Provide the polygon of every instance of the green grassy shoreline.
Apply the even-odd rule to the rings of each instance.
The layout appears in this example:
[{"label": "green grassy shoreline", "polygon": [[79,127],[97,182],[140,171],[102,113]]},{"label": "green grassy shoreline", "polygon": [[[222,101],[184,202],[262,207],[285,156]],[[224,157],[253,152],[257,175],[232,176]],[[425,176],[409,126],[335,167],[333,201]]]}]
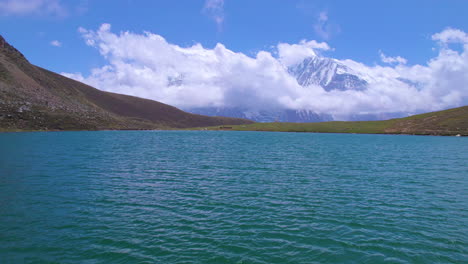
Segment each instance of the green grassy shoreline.
[{"label": "green grassy shoreline", "polygon": [[121,129],[115,130],[18,130],[4,130],[0,129],[0,133],[22,133],[55,132],[92,132],[115,131],[223,131],[228,132],[232,131],[249,132],[269,132],[292,133],[309,133],[328,134],[358,134],[381,135],[407,135],[430,136],[455,136],[468,137],[468,134],[440,133],[396,133],[374,132],[339,132],[333,131],[297,130],[267,130],[259,129],[257,130],[245,128],[241,129],[222,129],[215,127],[209,127],[207,128],[202,128],[176,129],[143,129],[139,130],[131,129],[125,130]]},{"label": "green grassy shoreline", "polygon": [[279,122],[269,123],[257,123],[244,125],[226,126],[199,128],[205,130],[222,130],[245,131],[262,131],[285,132],[299,132],[322,133],[344,133],[367,134],[397,134],[414,135],[461,136],[468,136],[468,106],[411,116],[410,117],[380,121],[338,121],[314,123],[283,123]]},{"label": "green grassy shoreline", "polygon": [[295,126],[291,126],[281,123],[273,125],[270,123],[265,123],[267,124],[240,126],[234,126],[230,129],[226,129],[221,127],[212,127],[189,129],[186,130],[195,130],[202,131],[200,130],[215,131],[241,131],[272,132],[302,133],[323,133],[346,134],[369,134],[392,135],[410,135],[433,136],[457,136],[468,137],[468,131],[424,131],[408,133],[404,132],[386,132],[383,130],[366,129],[361,127],[343,127],[339,126],[331,129],[327,129],[322,125],[313,125],[301,124],[302,126],[295,128]]},{"label": "green grassy shoreline", "polygon": [[456,108],[447,110],[416,115],[404,118],[379,121],[338,121],[314,123],[282,123],[278,122],[268,123],[258,123],[239,125],[228,125],[204,127],[186,128],[187,129],[165,127],[154,129],[69,129],[59,130],[55,129],[51,130],[30,130],[10,128],[0,128],[0,132],[23,132],[56,131],[91,131],[142,130],[195,130],[250,131],[283,132],[333,133],[370,134],[394,134],[417,135],[456,136],[468,136],[468,106]]},{"label": "green grassy shoreline", "polygon": [[257,123],[249,125],[224,126],[214,127],[208,127],[207,130],[224,130],[247,131],[258,131],[281,132],[302,132],[325,133],[343,133],[376,134],[385,134],[385,129],[390,126],[393,122],[389,121],[364,121],[356,122],[335,121],[331,122],[309,123],[283,123],[279,122],[269,123]]}]

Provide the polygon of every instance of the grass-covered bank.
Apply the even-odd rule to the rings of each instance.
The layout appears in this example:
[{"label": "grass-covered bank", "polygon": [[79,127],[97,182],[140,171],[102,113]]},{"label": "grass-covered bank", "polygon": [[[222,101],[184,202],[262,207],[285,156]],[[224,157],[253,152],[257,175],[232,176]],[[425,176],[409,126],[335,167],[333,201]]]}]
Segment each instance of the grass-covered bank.
[{"label": "grass-covered bank", "polygon": [[[267,123],[258,123],[239,125],[229,125],[189,128],[185,130],[222,130],[245,131],[299,132],[328,133],[348,133],[371,134],[408,134],[415,135],[468,136],[468,106],[435,112],[417,115],[404,118],[379,121],[357,121],[351,122],[339,121],[315,123],[283,123],[279,122]],[[96,129],[95,128],[71,129],[67,127],[62,128],[63,123],[60,129],[55,128],[41,129],[23,129],[11,127],[8,128],[0,127],[0,132],[20,132],[43,131],[97,130],[178,130],[179,128],[164,126],[157,128],[148,127],[147,129],[135,128],[124,129],[120,128]]]},{"label": "grass-covered bank", "polygon": [[225,130],[248,131],[266,131],[289,132],[306,132],[329,133],[364,133],[375,134],[384,133],[385,129],[391,121],[348,122],[338,121],[331,122],[309,123],[283,123],[279,122],[269,123],[257,123],[249,125],[245,125],[212,127],[206,128],[210,130]]},{"label": "grass-covered bank", "polygon": [[468,136],[468,106],[441,111],[411,116],[404,118],[381,121],[361,121],[351,122],[339,121],[315,123],[283,123],[279,122],[269,123],[258,123],[246,125],[226,126],[222,126],[202,128],[197,129],[218,130],[253,131],[301,132],[330,133],[351,133],[374,134],[404,134],[427,135],[439,135],[456,136],[454,135]]}]

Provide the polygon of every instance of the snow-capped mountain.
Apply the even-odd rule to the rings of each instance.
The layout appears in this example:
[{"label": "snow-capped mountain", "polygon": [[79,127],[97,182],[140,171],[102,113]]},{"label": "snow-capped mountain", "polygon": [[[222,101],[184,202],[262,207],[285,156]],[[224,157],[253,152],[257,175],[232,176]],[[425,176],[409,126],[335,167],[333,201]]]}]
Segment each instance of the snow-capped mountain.
[{"label": "snow-capped mountain", "polygon": [[[296,79],[299,85],[306,87],[312,85],[317,85],[323,87],[326,91],[335,90],[365,90],[368,84],[366,77],[335,59],[315,56],[304,59],[301,63],[292,66],[288,68],[288,72]],[[237,108],[226,108],[204,107],[206,108],[186,109],[186,110],[193,113],[214,116],[224,116],[250,119],[259,122],[271,122],[275,121],[286,122],[320,122],[333,120],[332,115],[318,114],[309,110],[271,109],[257,110]]]},{"label": "snow-capped mountain", "polygon": [[347,66],[335,59],[315,56],[304,59],[301,63],[292,66],[288,68],[288,72],[297,79],[298,83],[302,86],[319,85],[328,91],[333,90],[360,90],[365,89],[368,83],[364,78]]}]

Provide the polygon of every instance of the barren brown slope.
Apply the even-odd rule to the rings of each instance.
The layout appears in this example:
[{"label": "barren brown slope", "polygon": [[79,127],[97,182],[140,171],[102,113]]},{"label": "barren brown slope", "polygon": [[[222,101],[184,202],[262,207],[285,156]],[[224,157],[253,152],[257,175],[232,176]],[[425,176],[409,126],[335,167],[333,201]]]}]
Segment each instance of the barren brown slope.
[{"label": "barren brown slope", "polygon": [[0,129],[7,130],[67,130],[96,129],[146,129],[183,128],[204,126],[246,124],[253,123],[249,120],[219,117],[212,117],[190,114],[171,106],[150,100],[102,91],[63,76],[30,64],[22,54],[9,44],[0,35]]}]

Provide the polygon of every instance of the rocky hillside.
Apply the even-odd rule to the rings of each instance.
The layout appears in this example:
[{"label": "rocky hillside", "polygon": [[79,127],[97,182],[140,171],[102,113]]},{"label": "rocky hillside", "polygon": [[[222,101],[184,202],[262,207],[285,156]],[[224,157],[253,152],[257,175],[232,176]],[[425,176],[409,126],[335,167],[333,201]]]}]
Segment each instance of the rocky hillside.
[{"label": "rocky hillside", "polygon": [[218,117],[211,117],[187,113],[171,106],[150,100],[102,91],[31,64],[23,55],[0,36],[0,130],[89,130],[112,129],[156,129],[181,128],[222,125],[248,124],[253,122],[245,119]]}]

